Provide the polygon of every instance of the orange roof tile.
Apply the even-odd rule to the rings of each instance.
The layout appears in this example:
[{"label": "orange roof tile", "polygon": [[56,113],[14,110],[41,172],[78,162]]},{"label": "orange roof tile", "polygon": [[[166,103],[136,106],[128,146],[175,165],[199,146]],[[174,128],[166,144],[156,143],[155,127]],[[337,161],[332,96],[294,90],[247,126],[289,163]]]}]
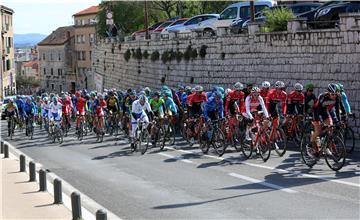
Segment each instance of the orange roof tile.
[{"label": "orange roof tile", "polygon": [[78,16],[92,14],[97,14],[99,10],[99,6],[92,6],[75,14],[72,16]]},{"label": "orange roof tile", "polygon": [[[24,67],[33,67],[31,68],[36,69],[38,65],[39,62],[37,61],[30,61],[23,64]],[[34,66],[35,65],[37,66]]]}]

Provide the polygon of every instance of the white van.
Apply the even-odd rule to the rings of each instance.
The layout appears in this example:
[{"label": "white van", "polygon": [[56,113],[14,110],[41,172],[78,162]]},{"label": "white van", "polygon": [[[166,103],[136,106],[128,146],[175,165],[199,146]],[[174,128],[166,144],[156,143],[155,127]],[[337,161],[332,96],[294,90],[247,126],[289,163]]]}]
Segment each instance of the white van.
[{"label": "white van", "polygon": [[[201,22],[196,29],[196,31],[203,31],[204,33],[208,33],[215,34],[216,29],[219,27],[228,27],[235,21],[240,19],[249,17],[250,15],[250,2],[248,1],[246,2],[241,2],[232,4],[223,10],[220,14],[219,18],[215,19],[212,19]],[[255,12],[256,13],[266,8],[275,6],[277,2],[273,1],[269,0],[270,1],[256,1],[254,2]]]}]

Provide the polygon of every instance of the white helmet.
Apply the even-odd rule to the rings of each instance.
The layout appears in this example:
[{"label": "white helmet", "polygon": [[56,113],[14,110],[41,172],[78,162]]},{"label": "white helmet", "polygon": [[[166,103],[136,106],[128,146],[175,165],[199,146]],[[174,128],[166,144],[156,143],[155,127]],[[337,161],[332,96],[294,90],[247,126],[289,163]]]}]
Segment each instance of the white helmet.
[{"label": "white helmet", "polygon": [[242,90],[243,90],[244,87],[242,83],[238,82],[236,84],[235,82],[234,88],[239,91]]},{"label": "white helmet", "polygon": [[266,81],[262,82],[262,86],[261,84],[262,88],[270,88],[271,84],[269,83],[271,82]]},{"label": "white helmet", "polygon": [[300,93],[303,89],[303,85],[299,83],[296,83],[294,86],[296,91],[300,91]]},{"label": "white helmet", "polygon": [[280,89],[285,88],[285,86],[284,82],[280,81],[277,81],[275,84],[275,88],[279,88]]}]

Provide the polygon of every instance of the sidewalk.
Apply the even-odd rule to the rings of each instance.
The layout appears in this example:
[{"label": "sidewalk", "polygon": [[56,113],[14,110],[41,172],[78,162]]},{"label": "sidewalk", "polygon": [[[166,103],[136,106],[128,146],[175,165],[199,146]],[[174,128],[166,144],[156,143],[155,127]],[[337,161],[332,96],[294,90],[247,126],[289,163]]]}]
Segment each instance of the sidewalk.
[{"label": "sidewalk", "polygon": [[53,196],[46,192],[38,192],[40,186],[35,182],[28,182],[28,173],[19,173],[19,161],[12,158],[3,159],[1,154],[0,165],[1,172],[0,195],[1,198],[0,203],[0,218],[5,220],[10,219],[64,219],[68,220],[72,218],[71,211],[62,205],[53,205]]}]

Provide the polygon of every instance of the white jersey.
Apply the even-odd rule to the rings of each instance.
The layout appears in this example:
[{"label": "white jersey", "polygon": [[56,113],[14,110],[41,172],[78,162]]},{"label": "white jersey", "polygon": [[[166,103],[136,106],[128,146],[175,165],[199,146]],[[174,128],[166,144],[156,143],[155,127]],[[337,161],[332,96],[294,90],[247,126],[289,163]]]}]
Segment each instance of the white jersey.
[{"label": "white jersey", "polygon": [[256,110],[258,106],[261,106],[263,112],[266,118],[268,118],[269,117],[268,112],[265,106],[263,98],[260,96],[259,95],[257,99],[252,98],[250,94],[249,96],[247,96],[245,100],[246,114],[248,118],[253,119],[252,112]]},{"label": "white jersey", "polygon": [[141,106],[140,101],[141,100],[137,100],[132,103],[132,113],[134,113],[138,118],[142,116],[140,115],[146,114],[145,111],[146,109],[149,113],[150,112],[152,111],[150,105],[146,100],[143,106],[142,104]]},{"label": "white jersey", "polygon": [[51,104],[50,102],[49,109],[49,119],[54,118],[55,120],[59,120],[61,119],[62,111],[62,106],[58,101],[56,105],[52,102]]}]

